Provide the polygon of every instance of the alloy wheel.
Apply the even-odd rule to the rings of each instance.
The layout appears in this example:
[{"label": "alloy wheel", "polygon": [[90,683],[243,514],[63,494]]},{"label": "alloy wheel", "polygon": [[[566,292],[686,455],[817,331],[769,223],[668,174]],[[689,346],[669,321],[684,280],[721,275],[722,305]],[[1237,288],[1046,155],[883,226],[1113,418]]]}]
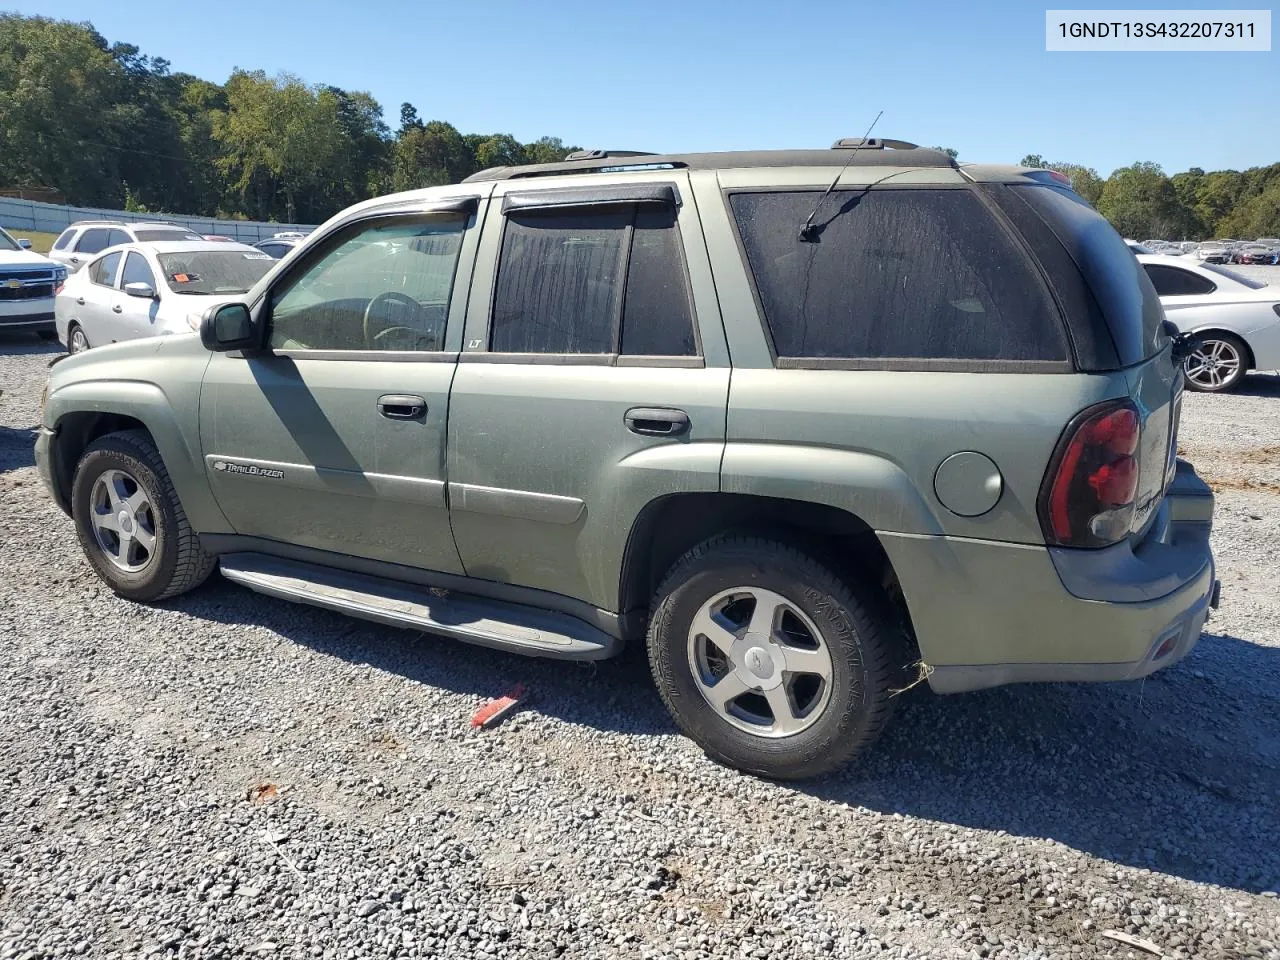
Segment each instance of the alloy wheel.
[{"label": "alloy wheel", "polygon": [[116,568],[127,573],[136,573],[144,569],[156,554],[157,542],[156,512],[142,486],[127,472],[117,469],[107,469],[96,479],[90,493],[90,518],[95,541],[105,558]]},{"label": "alloy wheel", "polygon": [[738,587],[718,593],[701,606],[691,625],[688,640],[688,660],[700,694],[720,717],[744,732],[767,738],[789,737],[804,731],[820,718],[830,698],[833,673],[831,654],[818,628],[797,606],[775,592],[753,587]]},{"label": "alloy wheel", "polygon": [[79,327],[75,327],[72,331],[69,338],[69,352],[72,354],[83,352],[89,349],[89,345],[86,336]]},{"label": "alloy wheel", "polygon": [[1186,377],[1197,386],[1207,390],[1218,390],[1228,385],[1242,374],[1243,359],[1237,347],[1229,341],[1216,339],[1209,339],[1201,342],[1199,346],[1186,360]]}]

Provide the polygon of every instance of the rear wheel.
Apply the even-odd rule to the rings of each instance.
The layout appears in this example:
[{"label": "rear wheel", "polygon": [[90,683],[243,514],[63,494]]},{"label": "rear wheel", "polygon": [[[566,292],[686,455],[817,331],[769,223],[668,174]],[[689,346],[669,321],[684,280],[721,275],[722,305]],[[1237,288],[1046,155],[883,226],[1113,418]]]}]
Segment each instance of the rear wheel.
[{"label": "rear wheel", "polygon": [[1228,333],[1214,333],[1204,338],[1194,352],[1188,356],[1185,362],[1185,371],[1188,388],[1200,392],[1221,392],[1229,390],[1236,386],[1248,369],[1248,348],[1240,338]]},{"label": "rear wheel", "polygon": [[649,658],[658,689],[679,727],[715,759],[743,770],[779,779],[807,778],[839,768],[876,737],[890,714],[894,651],[902,649],[900,629],[886,602],[871,591],[855,590],[810,556],[780,542],[725,535],[695,548],[674,565],[656,594],[648,637]]},{"label": "rear wheel", "polygon": [[81,327],[77,324],[73,324],[70,328],[68,336],[68,351],[73,354],[84,352],[90,348],[89,342]]},{"label": "rear wheel", "polygon": [[129,599],[146,602],[164,599],[191,590],[209,577],[217,558],[204,551],[189,524],[155,444],[144,430],[134,430],[109,434],[93,442],[80,459],[73,482],[72,511],[81,545],[92,568],[115,592]]}]

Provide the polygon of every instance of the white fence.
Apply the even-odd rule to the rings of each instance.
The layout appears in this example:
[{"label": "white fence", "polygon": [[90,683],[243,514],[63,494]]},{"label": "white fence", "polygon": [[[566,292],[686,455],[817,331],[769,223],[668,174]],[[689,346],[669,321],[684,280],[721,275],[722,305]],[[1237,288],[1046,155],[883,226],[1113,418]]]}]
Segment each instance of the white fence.
[{"label": "white fence", "polygon": [[76,220],[163,221],[174,222],[201,234],[217,234],[249,242],[268,238],[277,232],[288,231],[310,232],[314,226],[250,221],[224,220],[168,214],[140,214],[115,210],[57,205],[42,202],[0,197],[0,226],[16,235],[24,231],[59,233]]}]

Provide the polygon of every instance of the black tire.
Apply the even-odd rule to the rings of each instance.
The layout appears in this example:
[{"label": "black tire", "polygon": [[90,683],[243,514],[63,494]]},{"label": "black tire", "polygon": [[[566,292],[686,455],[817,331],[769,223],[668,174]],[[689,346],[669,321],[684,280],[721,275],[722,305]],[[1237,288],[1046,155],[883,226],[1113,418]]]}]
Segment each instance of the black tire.
[{"label": "black tire", "polygon": [[[1214,332],[1204,335],[1202,342],[1184,362],[1185,382],[1187,389],[1197,392],[1227,392],[1238,386],[1252,365],[1252,355],[1248,345],[1240,338],[1227,332]],[[1219,362],[1234,363],[1234,367],[1224,376],[1217,376],[1204,365],[1214,358]]]},{"label": "black tire", "polygon": [[[876,738],[891,714],[893,699],[889,690],[907,641],[887,599],[874,589],[845,582],[810,555],[778,541],[724,534],[686,552],[667,574],[654,597],[647,642],[651,668],[660,694],[680,729],[715,759],[730,766],[770,778],[788,780],[818,776],[843,766]],[[830,653],[832,672],[827,702],[802,731],[774,739],[742,730],[708,703],[690,662],[691,624],[699,610],[716,596],[739,587],[752,587],[778,594],[812,621]]]},{"label": "black tire", "polygon": [[[81,546],[92,568],[117,594],[142,603],[163,600],[196,588],[208,578],[218,559],[204,550],[190,525],[155,444],[146,430],[129,430],[105,435],[90,444],[77,465],[72,490],[72,512]],[[95,482],[108,470],[123,471],[144,492],[149,505],[147,513],[154,528],[154,548],[142,568],[132,573],[114,566],[93,530],[91,498]]]}]

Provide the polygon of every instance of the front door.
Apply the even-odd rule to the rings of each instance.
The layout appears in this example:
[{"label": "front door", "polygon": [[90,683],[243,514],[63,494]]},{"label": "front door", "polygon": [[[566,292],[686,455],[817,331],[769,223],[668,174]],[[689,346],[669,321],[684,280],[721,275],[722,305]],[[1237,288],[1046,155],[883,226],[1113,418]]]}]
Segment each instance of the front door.
[{"label": "front door", "polygon": [[113,292],[111,309],[119,332],[116,339],[123,340],[156,336],[156,320],[159,304],[158,299],[129,296],[124,289],[129,283],[145,283],[158,293],[160,289],[153,271],[142,253],[130,250],[126,256],[117,285],[117,289]]},{"label": "front door", "polygon": [[[260,307],[269,326],[269,351],[254,356],[214,354],[204,379],[201,407],[201,440],[212,488],[224,513],[238,535],[450,573],[462,572],[449,524],[446,500],[445,434],[456,351],[446,339],[447,328],[460,329],[465,294],[453,295],[459,265],[471,257],[473,215],[467,212],[403,214],[366,219],[333,232],[277,278]],[[456,321],[449,309],[458,300]]]},{"label": "front door", "polygon": [[492,200],[472,292],[466,341],[453,386],[449,432],[449,488],[455,537],[467,575],[566,595],[605,610],[617,610],[620,569],[628,535],[643,507],[672,494],[718,491],[729,380],[728,360],[700,232],[684,174],[667,173],[664,181],[626,183],[569,191],[533,187],[518,180],[499,185]]}]

